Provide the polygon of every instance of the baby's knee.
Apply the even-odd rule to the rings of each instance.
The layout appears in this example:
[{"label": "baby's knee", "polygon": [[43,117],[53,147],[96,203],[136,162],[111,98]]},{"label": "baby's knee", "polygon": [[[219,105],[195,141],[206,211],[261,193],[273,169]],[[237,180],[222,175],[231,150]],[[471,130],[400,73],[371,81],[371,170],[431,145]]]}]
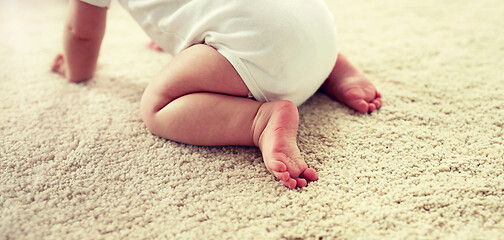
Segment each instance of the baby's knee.
[{"label": "baby's knee", "polygon": [[141,117],[146,127],[154,134],[158,133],[159,127],[156,121],[155,117],[156,113],[162,108],[158,108],[160,99],[159,96],[155,93],[148,87],[144,92],[144,93],[141,99],[140,106],[140,111]]},{"label": "baby's knee", "polygon": [[144,124],[150,132],[155,132],[156,128],[154,120],[154,114],[152,110],[151,112],[152,107],[150,106],[149,105],[149,101],[143,99],[147,98],[144,96],[142,99],[140,106],[140,110],[142,121],[143,119]]},{"label": "baby's knee", "polygon": [[[157,112],[147,112],[141,107],[142,116],[141,116],[145,127],[153,134],[157,136],[164,137],[166,137],[166,130],[163,126],[163,123],[160,122]],[[165,122],[164,121],[164,125],[169,125],[169,123]]]}]

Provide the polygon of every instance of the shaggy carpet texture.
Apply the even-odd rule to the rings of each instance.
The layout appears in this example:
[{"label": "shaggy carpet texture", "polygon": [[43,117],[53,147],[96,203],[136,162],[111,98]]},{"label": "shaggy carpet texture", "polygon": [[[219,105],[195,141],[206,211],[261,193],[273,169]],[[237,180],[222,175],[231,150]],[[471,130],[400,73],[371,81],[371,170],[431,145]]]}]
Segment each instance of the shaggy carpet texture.
[{"label": "shaggy carpet texture", "polygon": [[109,11],[108,25],[96,76],[84,84],[71,84],[49,71],[52,60],[62,48],[62,31],[67,2],[62,0],[35,1],[2,0],[0,4],[0,196],[0,239],[335,239],[503,239],[504,232],[504,0],[411,0],[353,1],[327,0],[338,24],[340,49],[374,82],[383,94],[384,106],[374,114],[359,114],[319,93],[300,107],[299,146],[308,164],[319,172],[320,180],[302,189],[288,190],[264,168],[259,150],[249,147],[200,147],[181,144],[153,136],[144,126],[139,116],[139,102],[145,86],[170,59],[169,55],[147,49],[149,40],[121,7],[114,2]]}]

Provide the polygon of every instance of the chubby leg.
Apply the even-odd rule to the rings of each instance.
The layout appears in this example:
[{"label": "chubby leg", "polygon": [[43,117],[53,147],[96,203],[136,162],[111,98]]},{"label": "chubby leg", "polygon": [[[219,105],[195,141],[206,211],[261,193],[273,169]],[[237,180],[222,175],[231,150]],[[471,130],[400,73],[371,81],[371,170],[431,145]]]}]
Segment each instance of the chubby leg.
[{"label": "chubby leg", "polygon": [[382,104],[381,95],[376,89],[372,82],[367,79],[367,77],[355,68],[344,55],[340,54],[339,53],[337,61],[329,77],[323,85],[322,84],[321,90],[333,98],[362,113],[366,113],[371,112],[381,107]]},{"label": "chubby leg", "polygon": [[307,181],[317,180],[317,174],[315,170],[308,168],[299,151],[296,141],[298,122],[298,112],[294,104],[288,101],[280,101],[268,103],[261,103],[247,98],[248,89],[230,63],[214,49],[208,46],[199,44],[185,50],[176,56],[172,60],[149,85],[142,96],[141,109],[142,117],[147,127],[156,135],[172,140],[189,144],[214,146],[219,145],[243,145],[256,146],[261,149],[266,167],[274,176],[283,181],[286,186],[290,188],[307,186]]}]

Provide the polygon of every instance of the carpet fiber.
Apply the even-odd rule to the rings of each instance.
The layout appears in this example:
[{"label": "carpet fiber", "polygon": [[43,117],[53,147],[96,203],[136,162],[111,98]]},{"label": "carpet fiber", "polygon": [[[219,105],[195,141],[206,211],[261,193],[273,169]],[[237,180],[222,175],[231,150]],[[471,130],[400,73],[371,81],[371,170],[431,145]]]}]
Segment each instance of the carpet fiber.
[{"label": "carpet fiber", "polygon": [[149,133],[139,117],[139,100],[146,85],[169,60],[169,55],[149,50],[147,38],[123,9],[114,3],[109,11],[108,25],[96,76],[84,84],[71,84],[49,71],[52,60],[62,47],[62,31],[66,7],[65,0],[37,1],[2,0],[0,6],[0,239],[99,239],[134,238],[209,239],[496,239],[504,237],[504,36],[504,0],[413,0],[353,1],[327,0],[339,26],[339,48],[374,82],[383,94],[384,104],[379,111],[370,115],[359,114],[321,94],[316,95],[300,108],[299,146],[308,164],[319,172],[320,180],[303,189],[289,190],[267,172],[257,149],[246,147],[196,147],[161,139]]}]

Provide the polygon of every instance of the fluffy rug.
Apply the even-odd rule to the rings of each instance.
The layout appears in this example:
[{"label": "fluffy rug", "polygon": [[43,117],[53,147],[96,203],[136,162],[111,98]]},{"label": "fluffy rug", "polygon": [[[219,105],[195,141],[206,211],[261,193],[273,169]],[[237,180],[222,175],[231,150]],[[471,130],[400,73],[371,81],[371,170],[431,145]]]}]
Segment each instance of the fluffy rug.
[{"label": "fluffy rug", "polygon": [[147,37],[120,6],[114,3],[109,11],[108,25],[96,76],[85,84],[71,84],[49,71],[51,60],[62,48],[62,28],[66,13],[66,0],[39,1],[5,0],[0,2],[0,212],[0,239],[121,239],[125,238],[212,239],[466,239],[495,239],[504,237],[504,0],[413,0],[353,1],[327,0],[339,26],[339,48],[374,81],[383,94],[384,106],[378,112],[368,115],[359,114],[321,94],[316,95],[300,108],[299,145],[308,164],[319,171],[320,180],[303,189],[289,190],[267,172],[257,149],[245,147],[196,147],[161,139],[149,133],[139,117],[139,100],[146,85],[169,60],[169,55],[149,50]]}]

